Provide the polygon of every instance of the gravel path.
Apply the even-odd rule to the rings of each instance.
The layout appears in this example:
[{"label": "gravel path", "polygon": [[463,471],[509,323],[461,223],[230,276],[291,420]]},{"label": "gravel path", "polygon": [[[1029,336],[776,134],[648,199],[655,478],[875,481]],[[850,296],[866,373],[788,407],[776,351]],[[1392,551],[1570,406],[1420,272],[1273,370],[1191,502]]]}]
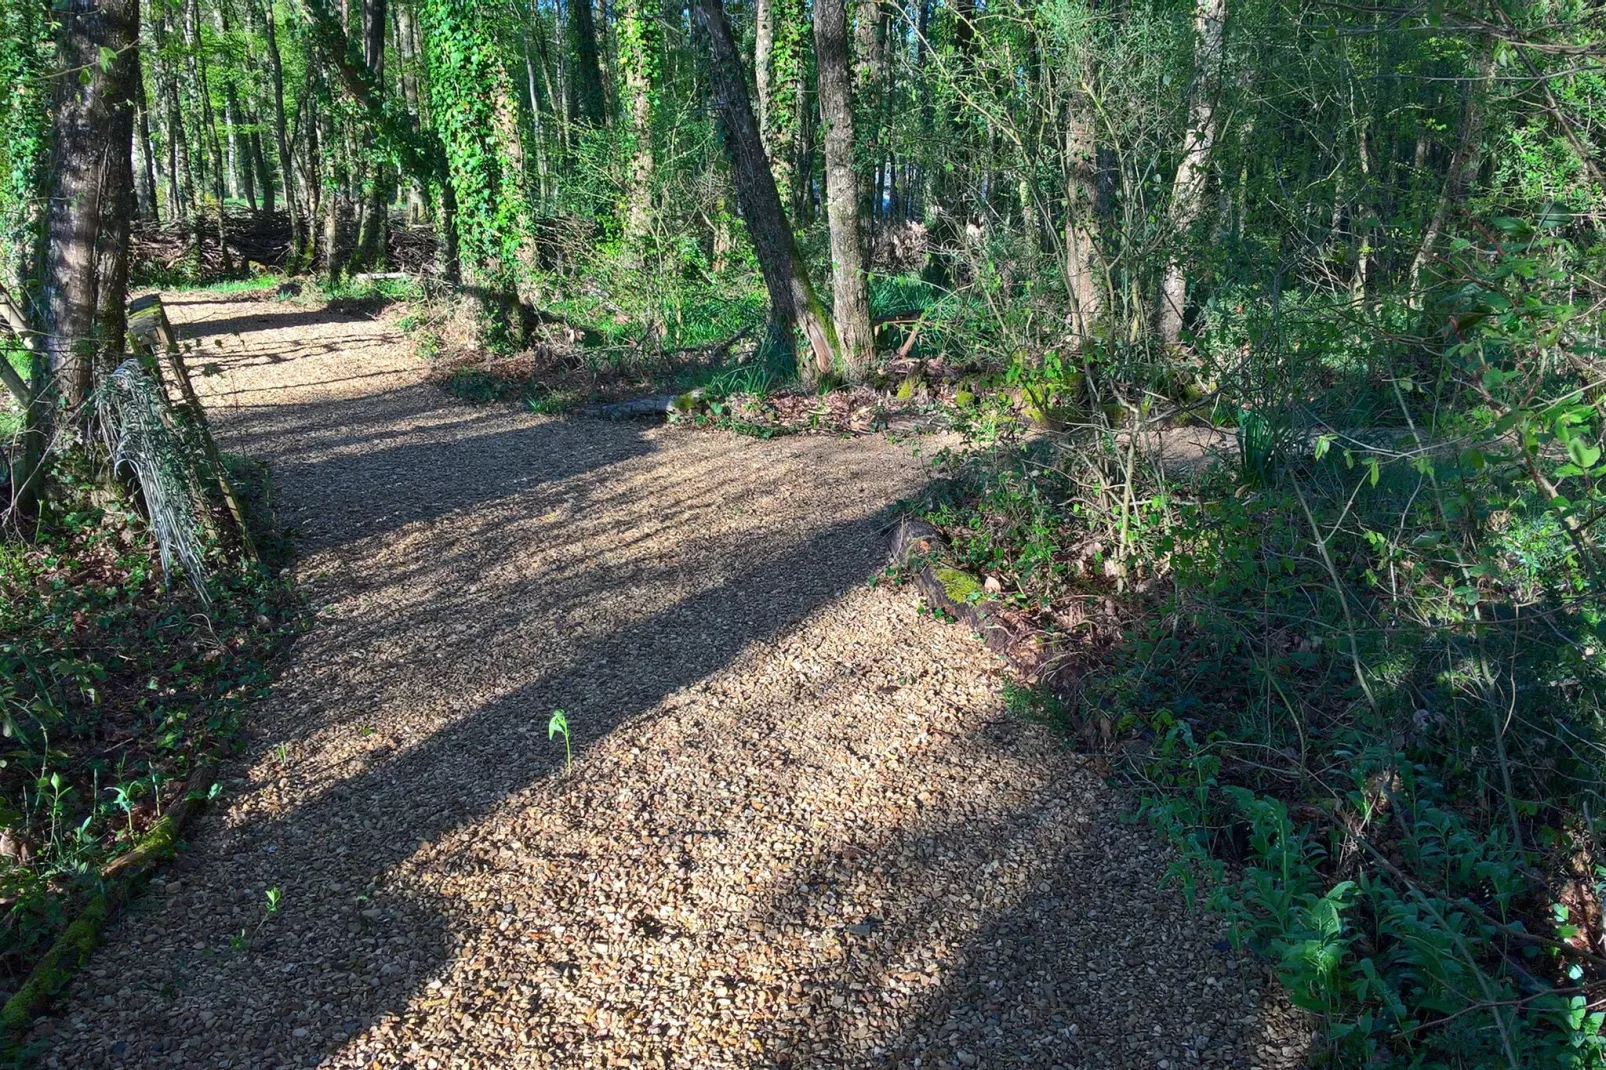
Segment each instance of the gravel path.
[{"label": "gravel path", "polygon": [[[959,1066],[1102,1067],[1283,1066],[1301,1062],[1300,1027],[1255,964],[1226,950],[1218,926],[1158,887],[1168,859],[1143,827],[1119,822],[1122,800],[1050,737],[1005,715],[997,661],[972,635],[919,615],[911,591],[866,584],[885,564],[888,506],[919,489],[924,464],[886,440],[797,437],[770,441],[462,406],[429,387],[394,324],[259,298],[186,293],[168,304],[181,329],[224,374],[204,380],[225,446],[272,463],[283,515],[303,533],[298,575],[319,622],[291,653],[273,697],[256,711],[248,754],[228,771],[225,796],[194,829],[191,848],[111,930],[56,1017],[37,1028],[49,1067]],[[576,737],[572,770],[546,730],[550,710],[563,707]]]}]

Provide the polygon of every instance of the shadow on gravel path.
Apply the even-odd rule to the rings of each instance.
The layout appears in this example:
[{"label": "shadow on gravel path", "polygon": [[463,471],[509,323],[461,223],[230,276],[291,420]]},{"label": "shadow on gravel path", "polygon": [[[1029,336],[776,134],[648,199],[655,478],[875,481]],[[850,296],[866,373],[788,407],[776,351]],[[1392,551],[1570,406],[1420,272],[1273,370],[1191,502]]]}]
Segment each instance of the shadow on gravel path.
[{"label": "shadow on gravel path", "polygon": [[[302,549],[296,575],[319,620],[288,657],[273,696],[254,713],[246,754],[227,771],[225,800],[197,826],[190,849],[114,927],[56,1018],[39,1028],[52,1066],[369,1067],[911,1065],[1280,1065],[1260,972],[1219,950],[1219,932],[1158,887],[1167,859],[1141,829],[1117,822],[1122,802],[1052,738],[1005,715],[999,666],[975,638],[919,614],[907,591],[865,584],[884,568],[888,510],[923,484],[924,464],[882,438],[747,440],[721,434],[554,418],[454,403],[427,385],[397,331],[381,322],[256,299],[192,295],[174,310],[219,373],[205,380],[225,447],[268,459]],[[546,727],[552,709],[566,710],[576,746],[572,770]],[[281,889],[280,911],[267,914],[267,889]]]}]

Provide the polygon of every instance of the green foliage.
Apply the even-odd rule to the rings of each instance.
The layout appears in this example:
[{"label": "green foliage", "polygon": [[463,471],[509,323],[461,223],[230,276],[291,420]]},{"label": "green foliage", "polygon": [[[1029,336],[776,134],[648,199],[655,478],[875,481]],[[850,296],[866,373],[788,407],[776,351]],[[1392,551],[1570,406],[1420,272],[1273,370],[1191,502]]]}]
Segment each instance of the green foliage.
[{"label": "green foliage", "polygon": [[526,247],[532,228],[523,158],[511,156],[518,144],[512,132],[518,119],[511,82],[498,41],[507,28],[505,10],[461,0],[423,0],[418,11],[430,45],[429,91],[436,128],[445,151],[449,179],[457,195],[457,226],[460,252],[473,284],[501,292],[513,292],[530,265]]},{"label": "green foliage", "polygon": [[554,709],[550,715],[548,724],[549,740],[561,733],[565,741],[566,772],[572,771],[572,744],[567,716],[562,709]]},{"label": "green foliage", "polygon": [[[1360,221],[1347,248],[1333,245],[1331,214],[1303,241],[1288,230],[1302,208],[1276,174],[1257,186],[1254,145],[1242,160],[1246,214],[1189,255],[1205,285],[1187,352],[1154,353],[1140,329],[1062,346],[1041,326],[1029,251],[989,251],[957,292],[980,297],[989,313],[960,330],[999,354],[1004,383],[1050,433],[1030,445],[968,424],[975,451],[952,459],[959,482],[932,510],[968,566],[994,577],[1051,637],[1087,604],[1116,602],[1122,631],[1108,652],[1096,648],[1070,694],[1010,694],[1010,707],[1088,739],[1124,732],[1147,815],[1185,854],[1172,876],[1227,917],[1237,945],[1272,963],[1293,997],[1326,1025],[1318,1062],[1346,1066],[1602,1066],[1602,1017],[1591,1001],[1602,971],[1577,949],[1598,947],[1606,871],[1597,868],[1606,775],[1606,679],[1598,522],[1606,514],[1600,287],[1606,252],[1598,219],[1576,212],[1591,179],[1567,137],[1512,117],[1489,128],[1533,151],[1500,157],[1492,180],[1450,214],[1453,230],[1414,293],[1407,270],[1434,210],[1437,185],[1402,197],[1387,234]],[[1174,444],[1200,435],[1224,462],[1198,469],[1166,467],[1125,433],[1134,426]],[[1272,34],[1255,69],[1328,106],[1308,69],[1264,67],[1290,43]],[[1421,72],[1470,63],[1465,42],[1445,41],[1424,56],[1367,57]],[[1571,117],[1598,135],[1600,111],[1586,86]],[[1081,650],[1109,624],[1082,622],[1067,649]],[[1460,99],[1434,98],[1444,128],[1454,129]],[[1311,62],[1333,63],[1331,50],[1312,47]]]},{"label": "green foliage", "polygon": [[472,404],[487,404],[508,398],[508,383],[486,372],[475,369],[461,369],[451,373],[443,382],[443,388],[449,393]]},{"label": "green foliage", "polygon": [[[0,863],[0,897],[6,905],[0,924],[0,971],[20,978],[97,888],[100,868],[141,841],[176,798],[200,757],[226,752],[234,744],[240,712],[268,683],[267,659],[293,627],[288,594],[264,572],[217,567],[210,582],[211,616],[203,614],[186,588],[165,589],[143,523],[123,506],[91,506],[87,500],[61,511],[55,524],[35,543],[0,542],[0,827],[8,847]],[[254,518],[264,519],[267,492],[259,471],[236,466],[237,483]],[[258,534],[270,565],[283,561],[283,550],[266,524]]]},{"label": "green foliage", "polygon": [[0,87],[4,87],[0,105],[0,283],[15,292],[24,292],[33,277],[33,264],[43,219],[45,170],[49,139],[47,103],[51,90],[48,78],[54,59],[52,37],[54,26],[50,6],[37,0],[0,0],[0,24],[6,28],[0,35]]}]

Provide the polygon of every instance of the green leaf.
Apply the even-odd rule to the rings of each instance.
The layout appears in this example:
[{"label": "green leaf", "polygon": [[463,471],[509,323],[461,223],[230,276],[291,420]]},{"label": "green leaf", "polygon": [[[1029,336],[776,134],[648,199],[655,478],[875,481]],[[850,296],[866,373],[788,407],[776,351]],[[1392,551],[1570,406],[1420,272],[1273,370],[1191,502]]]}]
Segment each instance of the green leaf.
[{"label": "green leaf", "polygon": [[117,51],[102,44],[99,49],[99,66],[103,72],[109,71],[117,58]]},{"label": "green leaf", "polygon": [[1590,469],[1599,461],[1602,451],[1600,447],[1587,444],[1582,437],[1575,437],[1568,444],[1568,454],[1570,459],[1582,469]]}]

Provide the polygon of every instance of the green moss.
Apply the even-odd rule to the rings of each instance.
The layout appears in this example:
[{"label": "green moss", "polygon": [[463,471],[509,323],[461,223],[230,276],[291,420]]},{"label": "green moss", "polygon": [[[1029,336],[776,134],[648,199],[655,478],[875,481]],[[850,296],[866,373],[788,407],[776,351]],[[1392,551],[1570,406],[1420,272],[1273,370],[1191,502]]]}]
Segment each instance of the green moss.
[{"label": "green moss", "polygon": [[976,602],[984,597],[985,591],[981,584],[970,574],[962,570],[944,567],[937,567],[934,573],[942,586],[945,594],[952,602],[962,605]]},{"label": "green moss", "polygon": [[109,912],[109,904],[105,892],[91,898],[83,914],[70,925],[34,969],[25,983],[0,1009],[0,1025],[4,1031],[3,1048],[12,1050],[35,1015],[45,1004],[64,989],[74,975],[88,960],[98,939],[100,930]]}]

